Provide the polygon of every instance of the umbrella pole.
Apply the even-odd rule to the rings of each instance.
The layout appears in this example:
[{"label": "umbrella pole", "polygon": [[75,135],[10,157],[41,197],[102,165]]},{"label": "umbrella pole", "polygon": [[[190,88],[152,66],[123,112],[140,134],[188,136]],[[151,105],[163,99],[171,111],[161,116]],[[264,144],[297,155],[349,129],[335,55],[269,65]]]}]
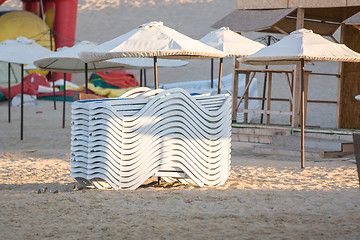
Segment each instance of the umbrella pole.
[{"label": "umbrella pole", "polygon": [[140,87],[144,86],[143,85],[143,77],[142,79],[143,75],[143,71],[144,70],[140,69]]},{"label": "umbrella pole", "polygon": [[20,140],[23,140],[23,103],[24,85],[23,74],[24,66],[25,65],[21,64],[21,109],[20,126]]},{"label": "umbrella pole", "polygon": [[11,65],[12,64],[8,63],[8,122],[11,122],[11,86],[10,82],[11,78]]},{"label": "umbrella pole", "polygon": [[51,72],[51,76],[53,87],[52,85],[53,91],[53,96],[54,110],[56,110],[56,102],[55,87],[55,83],[54,76],[53,72]]},{"label": "umbrella pole", "polygon": [[157,58],[158,57],[154,56],[154,83],[155,89],[158,89],[158,76],[157,69],[158,71],[157,66]]},{"label": "umbrella pole", "polygon": [[63,89],[64,87],[63,94],[63,116],[62,123],[62,127],[65,128],[65,111],[66,103],[65,105],[66,101],[66,73],[64,73],[64,82]]},{"label": "umbrella pole", "polygon": [[223,58],[220,58],[219,74],[218,83],[218,94],[220,94],[221,90],[222,75],[223,63]]},{"label": "umbrella pole", "polygon": [[146,87],[147,86],[146,73],[146,69],[143,70],[144,78],[144,86]]},{"label": "umbrella pole", "polygon": [[304,82],[304,59],[301,59],[301,168],[305,168],[305,154],[304,137],[305,117],[305,101]]},{"label": "umbrella pole", "polygon": [[213,72],[214,60],[215,59],[211,58],[211,88],[213,88]]},{"label": "umbrella pole", "polygon": [[89,64],[85,63],[85,93],[88,94],[88,65]]}]

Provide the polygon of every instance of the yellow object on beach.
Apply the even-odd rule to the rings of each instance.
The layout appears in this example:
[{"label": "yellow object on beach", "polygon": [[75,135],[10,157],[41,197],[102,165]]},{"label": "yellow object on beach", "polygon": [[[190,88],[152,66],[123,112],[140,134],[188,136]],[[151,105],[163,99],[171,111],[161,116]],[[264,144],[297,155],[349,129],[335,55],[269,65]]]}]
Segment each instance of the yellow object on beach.
[{"label": "yellow object on beach", "polygon": [[[48,25],[40,18],[34,14],[26,11],[13,11],[0,14],[0,27],[1,31],[0,38],[0,42],[9,39],[15,39],[18,37],[25,37],[30,39],[34,39],[38,44],[46,48],[50,49],[50,33]],[[55,46],[53,38],[53,46]]]},{"label": "yellow object on beach", "polygon": [[[109,98],[117,98],[119,97],[126,92],[132,89],[136,88],[137,87],[133,87],[121,89],[114,89],[98,87],[95,87],[95,85],[91,83],[88,83],[88,89],[97,94],[102,96],[106,96]],[[66,89],[69,90],[80,91],[85,89],[85,85],[83,85],[78,88],[68,87],[67,85]]]},{"label": "yellow object on beach", "polygon": [[[46,48],[50,49],[50,38],[53,40],[52,45],[55,46],[54,40],[50,37],[50,33],[48,25],[40,18],[34,14],[27,11],[11,11],[0,14],[0,27],[1,31],[0,38],[0,42],[10,39],[15,39],[18,37],[24,37],[35,40],[38,44]],[[32,70],[28,70],[29,74],[36,72],[44,76],[48,75],[48,71]]]}]

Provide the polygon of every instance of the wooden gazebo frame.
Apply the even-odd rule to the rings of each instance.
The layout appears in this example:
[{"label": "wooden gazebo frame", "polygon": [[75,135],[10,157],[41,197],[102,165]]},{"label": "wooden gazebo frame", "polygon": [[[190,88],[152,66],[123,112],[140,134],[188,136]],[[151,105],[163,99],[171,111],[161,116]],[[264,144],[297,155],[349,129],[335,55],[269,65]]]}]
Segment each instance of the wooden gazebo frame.
[{"label": "wooden gazebo frame", "polygon": [[[237,9],[213,25],[213,27],[226,26],[235,31],[242,32],[254,31],[287,34],[297,29],[305,28],[312,29],[314,32],[331,37],[335,41],[337,40],[331,35],[341,26],[340,41],[356,52],[360,52],[360,45],[358,41],[360,38],[360,31],[356,28],[358,25],[343,22],[360,11],[360,0],[330,0],[326,1],[318,0],[309,1],[303,0],[275,0],[271,1],[257,0],[237,0]],[[337,109],[336,118],[337,128],[360,129],[360,104],[353,98],[360,93],[360,63],[351,63],[339,62],[337,99]],[[292,126],[300,126],[300,104],[296,104],[300,98],[300,93],[295,89],[300,89],[300,63],[296,66],[294,86],[294,98]]]}]

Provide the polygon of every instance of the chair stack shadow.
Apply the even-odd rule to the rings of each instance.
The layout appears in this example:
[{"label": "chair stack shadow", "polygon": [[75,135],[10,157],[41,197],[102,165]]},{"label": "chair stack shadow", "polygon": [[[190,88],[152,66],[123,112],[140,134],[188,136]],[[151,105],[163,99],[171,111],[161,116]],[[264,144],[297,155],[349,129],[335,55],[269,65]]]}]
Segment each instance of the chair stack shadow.
[{"label": "chair stack shadow", "polygon": [[117,190],[124,189],[132,190],[137,188],[152,176],[162,177],[166,181],[176,181],[195,184],[201,187],[207,185],[215,186],[224,184],[228,178],[230,171],[231,132],[231,98],[228,94],[210,95],[198,95],[192,96],[182,89],[171,89],[167,90],[153,90],[140,93],[133,98],[108,99],[79,101],[72,103],[71,156],[71,175],[81,184],[98,188],[112,188]]}]

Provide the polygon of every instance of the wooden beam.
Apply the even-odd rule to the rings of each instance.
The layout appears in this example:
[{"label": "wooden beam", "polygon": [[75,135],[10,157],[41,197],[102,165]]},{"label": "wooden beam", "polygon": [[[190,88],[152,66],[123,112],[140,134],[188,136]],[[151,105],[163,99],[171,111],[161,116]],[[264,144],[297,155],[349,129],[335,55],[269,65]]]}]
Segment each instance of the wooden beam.
[{"label": "wooden beam", "polygon": [[268,115],[272,114],[279,115],[284,115],[288,116],[292,114],[293,113],[288,111],[274,110],[268,110],[264,109],[266,110],[256,109],[239,109],[239,112],[249,113],[260,114],[264,114]]},{"label": "wooden beam", "polygon": [[[245,92],[244,101],[244,109],[248,109],[248,88]],[[249,76],[249,74],[246,74],[245,83],[248,86],[250,86],[250,83],[252,79],[250,81]],[[246,113],[244,113],[244,123],[248,123],[248,114]]]},{"label": "wooden beam", "polygon": [[[238,110],[240,105],[242,101],[245,96],[246,92],[247,92],[252,81],[252,79],[250,79],[250,81],[246,84],[244,92],[240,98],[238,104],[237,102],[236,110]],[[250,73],[249,74],[248,72],[246,77],[248,78]]]},{"label": "wooden beam", "polygon": [[300,29],[304,28],[304,23],[305,9],[303,8],[297,8],[297,14],[296,29]]},{"label": "wooden beam", "polygon": [[329,76],[333,76],[339,78],[340,78],[340,75],[339,74],[335,74],[323,73],[319,73],[311,72],[310,75],[316,75]]},{"label": "wooden beam", "polygon": [[[270,72],[268,73],[267,90],[267,98],[266,102],[267,104],[266,111],[270,111],[271,105],[271,96],[272,80],[272,73]],[[269,125],[270,123],[270,115],[268,112],[266,115],[266,124]]]},{"label": "wooden beam", "polygon": [[274,25],[273,28],[278,31],[280,32],[278,33],[281,33],[285,35],[288,35],[289,33],[279,27]]},{"label": "wooden beam", "polygon": [[267,72],[278,73],[293,73],[294,71],[295,70],[281,69],[235,69],[235,72],[243,74],[246,74],[248,72],[256,72],[263,73]]},{"label": "wooden beam", "polygon": [[[338,102],[336,110],[336,127],[338,127],[338,129],[341,125],[342,117],[341,113],[342,111],[342,84],[344,76],[343,67],[344,62],[339,62],[338,69],[338,73],[340,76],[340,78],[338,78],[337,97],[337,102]],[[342,44],[344,43],[345,35],[345,29],[346,25],[345,24],[341,24],[340,33],[340,43]],[[346,16],[345,14],[344,17]]]},{"label": "wooden beam", "polygon": [[232,120],[236,121],[236,116],[237,110],[236,105],[237,107],[238,91],[238,81],[239,77],[237,72],[236,71],[239,67],[239,62],[235,56],[234,59],[234,69],[232,87]]}]

